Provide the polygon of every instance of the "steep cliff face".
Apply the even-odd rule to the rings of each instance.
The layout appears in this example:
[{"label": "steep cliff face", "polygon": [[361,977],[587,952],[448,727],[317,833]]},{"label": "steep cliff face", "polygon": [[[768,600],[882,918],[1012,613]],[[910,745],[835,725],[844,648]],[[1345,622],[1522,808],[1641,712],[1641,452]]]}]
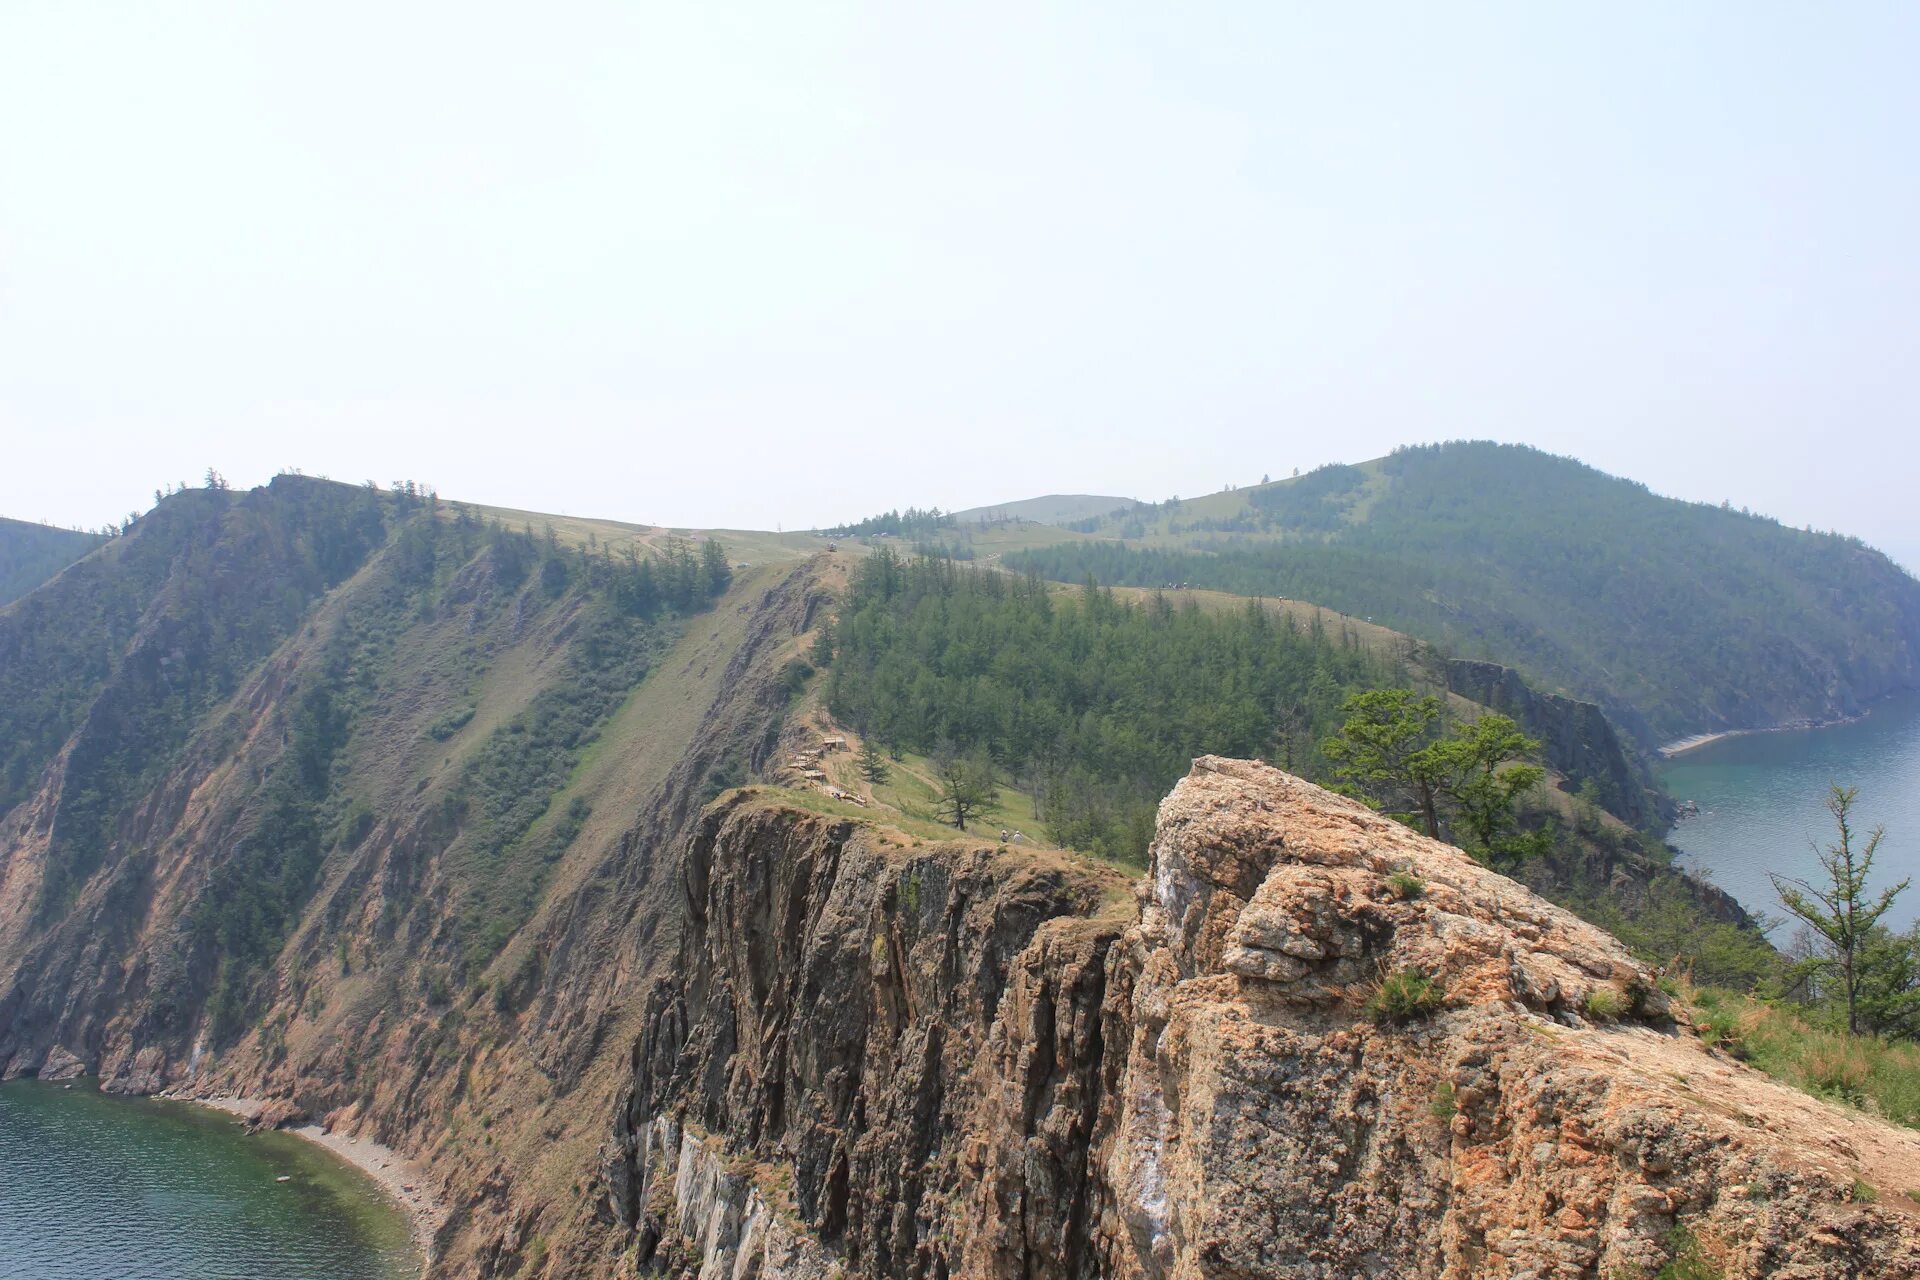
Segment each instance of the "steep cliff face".
[{"label": "steep cliff face", "polygon": [[1602,807],[1632,826],[1644,828],[1655,822],[1672,820],[1671,802],[1662,795],[1642,762],[1627,750],[1599,705],[1560,695],[1538,693],[1513,669],[1493,662],[1453,659],[1444,664],[1447,690],[1508,716],[1541,744],[1543,760],[1576,787],[1591,781]]},{"label": "steep cliff face", "polygon": [[[977,1255],[1026,1261],[1009,1274],[1045,1274],[1086,1253],[1092,1225],[1088,1152],[1097,1098],[1105,951],[1120,926],[1109,905],[1123,899],[1123,881],[1098,866],[1040,862],[1022,850],[980,845],[908,846],[880,831],[771,805],[744,794],[707,814],[684,863],[690,921],[675,982],[656,991],[604,1157],[604,1186],[615,1222],[634,1233],[630,1262],[710,1274],[820,1274],[830,1263],[872,1276],[946,1275]],[[984,1212],[980,1190],[988,1169],[1018,1172],[1014,1195]],[[812,1243],[795,1253],[784,1235],[755,1228],[763,1220]],[[774,1267],[775,1242],[800,1262]],[[1008,1134],[1031,1138],[1015,1160]]]},{"label": "steep cliff face", "polygon": [[[602,1184],[622,1266],[701,1276],[1510,1277],[1649,1275],[1685,1252],[1729,1277],[1920,1275],[1920,1232],[1904,1199],[1859,1203],[1855,1181],[1901,1189],[1920,1178],[1920,1137],[1799,1095],[1709,1051],[1671,1019],[1666,996],[1615,940],[1445,847],[1264,765],[1207,758],[1168,797],[1134,919],[1120,919],[1092,870],[1027,866],[1002,850],[894,846],[878,833],[744,799],[709,814],[687,863],[691,929],[677,982],[658,993],[604,1149]],[[1369,1014],[1387,974],[1431,984],[1395,1016]]]}]

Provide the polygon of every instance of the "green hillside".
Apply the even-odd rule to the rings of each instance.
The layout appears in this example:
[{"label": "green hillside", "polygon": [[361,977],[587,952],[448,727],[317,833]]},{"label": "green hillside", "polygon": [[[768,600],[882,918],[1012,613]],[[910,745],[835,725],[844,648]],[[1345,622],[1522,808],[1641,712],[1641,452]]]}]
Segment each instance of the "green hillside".
[{"label": "green hillside", "polygon": [[5,605],[30,591],[85,555],[104,540],[101,535],[9,519],[0,517],[0,605]]},{"label": "green hillside", "polygon": [[[0,614],[0,818],[44,786],[49,765],[64,752],[39,912],[52,917],[120,851],[138,806],[185,755],[234,749],[231,697],[299,632],[303,660],[275,690],[292,701],[283,730],[288,751],[259,778],[259,830],[233,843],[228,874],[214,877],[201,921],[226,955],[267,955],[306,898],[326,843],[355,828],[369,795],[342,787],[339,771],[389,672],[403,670],[410,705],[437,679],[448,704],[411,732],[437,744],[473,741],[475,721],[487,730],[456,778],[446,820],[470,872],[457,929],[461,963],[476,964],[497,951],[527,910],[550,849],[527,844],[599,724],[618,708],[673,635],[664,621],[703,608],[733,577],[720,542],[672,540],[655,555],[568,544],[550,530],[513,529],[408,490],[389,493],[285,475],[252,492],[200,488],[170,496],[92,559]],[[484,616],[517,640],[548,617],[565,617],[564,635],[540,654],[540,671],[509,676],[525,698],[497,718],[484,716],[479,681],[490,665],[477,636]],[[475,610],[466,635],[418,638],[455,604]],[[331,602],[327,639],[316,641],[321,601]]]},{"label": "green hillside", "polygon": [[1183,583],[1245,594],[1297,597],[1414,634],[1464,657],[1485,657],[1520,667],[1542,684],[1601,701],[1613,717],[1649,744],[1700,731],[1850,715],[1889,691],[1920,686],[1920,583],[1856,538],[1792,529],[1760,515],[1659,497],[1643,486],[1537,450],[1483,442],[1409,448],[1360,466],[1333,466],[1281,482],[1136,510],[1098,523],[1092,538],[1007,552],[1006,567],[1064,580],[1156,586]]}]

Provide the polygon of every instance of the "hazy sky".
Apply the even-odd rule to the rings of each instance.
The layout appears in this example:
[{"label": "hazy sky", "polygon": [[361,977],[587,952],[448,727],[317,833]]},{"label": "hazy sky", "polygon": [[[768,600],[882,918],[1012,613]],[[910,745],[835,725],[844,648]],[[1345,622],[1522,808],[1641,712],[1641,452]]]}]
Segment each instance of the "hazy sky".
[{"label": "hazy sky", "polygon": [[1473,436],[1532,442],[1682,495],[1851,531],[1920,566],[1920,5],[1673,5],[893,4],[112,4],[0,2],[0,514],[94,525],[150,503],[153,487],[218,467],[243,484],[290,466],[345,479],[417,477],[452,497],[653,522],[796,528],[911,502],[955,507],[1067,489],[1161,498],[1384,452],[1396,443]]}]

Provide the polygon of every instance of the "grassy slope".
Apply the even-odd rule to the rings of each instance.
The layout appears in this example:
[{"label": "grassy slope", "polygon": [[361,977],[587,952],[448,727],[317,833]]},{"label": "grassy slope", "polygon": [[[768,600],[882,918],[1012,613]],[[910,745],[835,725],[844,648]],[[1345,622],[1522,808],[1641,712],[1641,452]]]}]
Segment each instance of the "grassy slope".
[{"label": "grassy slope", "polygon": [[[1920,1129],[1920,1045],[1868,1036],[1849,1037],[1842,1031],[1820,1025],[1803,1010],[1720,989],[1682,985],[1677,988],[1703,1037],[1757,1068],[1817,1096],[1870,1111],[1898,1124]],[[1920,1200],[1914,1189],[1895,1188],[1905,1194]]]},{"label": "grassy slope", "polygon": [[104,539],[96,534],[58,528],[0,517],[0,607],[18,598],[47,580],[97,547]]},{"label": "grassy slope", "polygon": [[1049,524],[1060,524],[1108,515],[1118,509],[1134,506],[1136,499],[1099,495],[1075,494],[1054,494],[1040,497],[972,508],[953,513],[954,519],[962,524],[979,524],[1011,520]]},{"label": "grassy slope", "polygon": [[660,550],[670,537],[719,538],[733,562],[768,563],[791,563],[825,549],[830,540],[807,533],[784,533],[750,530],[702,530],[635,524],[613,520],[535,512],[503,507],[475,506],[475,511],[484,519],[500,521],[511,528],[529,527],[538,535],[550,526],[564,543],[585,544],[592,538],[597,543],[609,545],[617,552],[630,545],[643,552]]},{"label": "grassy slope", "polygon": [[[603,728],[542,823],[551,824],[575,796],[591,803],[592,815],[551,873],[535,915],[489,968],[490,979],[509,973],[532,953],[593,878],[606,874],[607,859],[628,830],[645,818],[639,808],[680,761],[709,708],[722,695],[725,672],[745,640],[752,602],[784,576],[788,568],[764,567],[739,575],[728,594],[711,610],[688,620],[679,639]],[[569,1195],[585,1169],[592,1168],[603,1133],[593,1124],[580,1125],[542,1075],[496,1071],[490,1077],[486,1094],[473,1105],[488,1112],[539,1118],[500,1135],[500,1151],[529,1172],[534,1186],[557,1201]],[[587,1078],[570,1096],[610,1096],[630,1068],[619,1054],[597,1056]],[[602,1031],[607,1045],[631,1044],[640,1031],[646,1008],[637,1000],[621,1006],[617,1020]]]}]

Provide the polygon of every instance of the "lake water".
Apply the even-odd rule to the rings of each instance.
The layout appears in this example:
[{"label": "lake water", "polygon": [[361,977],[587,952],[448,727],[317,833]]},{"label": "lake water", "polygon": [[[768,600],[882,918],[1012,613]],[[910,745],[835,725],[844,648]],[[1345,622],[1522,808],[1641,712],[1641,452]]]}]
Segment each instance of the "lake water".
[{"label": "lake water", "polygon": [[1856,833],[1883,823],[1886,829],[1869,888],[1887,887],[1910,875],[1917,883],[1898,899],[1886,922],[1900,929],[1920,918],[1920,697],[1905,697],[1881,704],[1860,721],[1826,728],[1756,734],[1720,740],[1664,764],[1661,773],[1675,798],[1697,802],[1702,816],[1681,820],[1667,839],[1682,851],[1687,869],[1701,871],[1752,911],[1781,915],[1768,870],[1809,880],[1820,874],[1808,841],[1830,842],[1835,832],[1823,801],[1834,782],[1859,788],[1853,818]]},{"label": "lake water", "polygon": [[0,1280],[412,1280],[421,1270],[405,1218],[367,1177],[304,1140],[286,1134],[245,1135],[234,1118],[186,1104],[108,1097],[86,1081],[62,1084],[25,1080],[0,1084]]}]

